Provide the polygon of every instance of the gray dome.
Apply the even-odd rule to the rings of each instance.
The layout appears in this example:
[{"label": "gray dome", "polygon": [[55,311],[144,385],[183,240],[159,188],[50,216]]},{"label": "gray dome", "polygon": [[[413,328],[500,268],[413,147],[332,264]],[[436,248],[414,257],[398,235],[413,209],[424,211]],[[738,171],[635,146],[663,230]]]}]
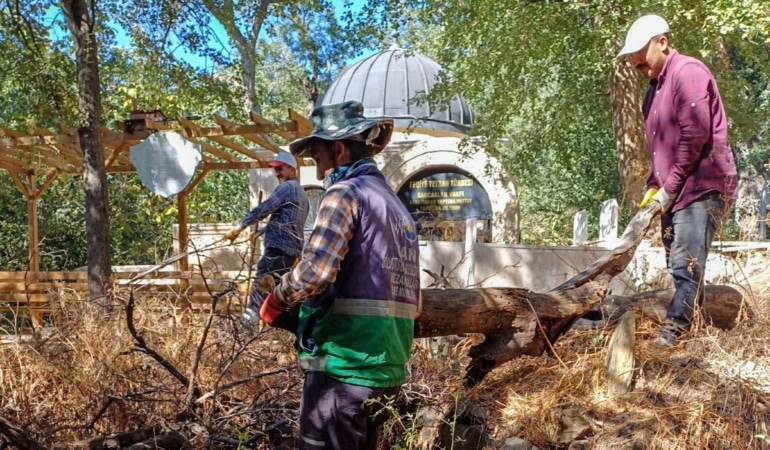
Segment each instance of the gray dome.
[{"label": "gray dome", "polygon": [[393,117],[395,126],[400,128],[415,127],[458,132],[465,134],[473,124],[473,112],[465,100],[460,96],[454,96],[448,108],[433,111],[427,103],[415,104],[413,98],[419,94],[428,94],[438,80],[438,75],[442,68],[436,61],[414,52],[407,52],[401,48],[393,47],[386,50],[367,57],[346,70],[333,82],[324,95],[321,105],[333,104],[351,100],[359,100],[364,106],[364,116],[369,117]]}]

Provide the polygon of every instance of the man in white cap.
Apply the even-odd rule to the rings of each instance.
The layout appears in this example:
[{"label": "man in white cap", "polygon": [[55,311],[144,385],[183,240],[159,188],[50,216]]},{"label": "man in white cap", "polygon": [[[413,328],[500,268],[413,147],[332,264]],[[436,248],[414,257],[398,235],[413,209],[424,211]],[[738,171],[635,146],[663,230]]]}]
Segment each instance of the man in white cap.
[{"label": "man in white cap", "polygon": [[279,184],[269,198],[259,204],[238,222],[223,238],[234,241],[243,229],[270,216],[264,235],[264,252],[258,262],[256,273],[249,297],[249,302],[242,318],[243,323],[254,324],[258,321],[261,300],[258,288],[260,279],[265,276],[272,275],[280,276],[287,272],[293,265],[302,251],[304,240],[304,226],[309,210],[309,198],[299,182],[296,158],[288,152],[280,151],[268,165],[273,168]]},{"label": "man in white cap", "polygon": [[642,102],[651,167],[647,182],[647,190],[641,203],[641,208],[653,200],[661,205],[661,221],[662,239],[666,249],[669,271],[673,276],[675,291],[668,308],[665,325],[661,328],[657,343],[669,347],[690,327],[696,303],[701,306],[704,299],[704,273],[709,248],[731,202],[737,198],[737,173],[732,150],[727,138],[728,122],[716,82],[709,69],[700,60],[680,54],[671,47],[668,24],[661,16],[645,15],[636,20],[628,31],[624,46],[617,57],[628,56],[630,63],[651,83]]}]

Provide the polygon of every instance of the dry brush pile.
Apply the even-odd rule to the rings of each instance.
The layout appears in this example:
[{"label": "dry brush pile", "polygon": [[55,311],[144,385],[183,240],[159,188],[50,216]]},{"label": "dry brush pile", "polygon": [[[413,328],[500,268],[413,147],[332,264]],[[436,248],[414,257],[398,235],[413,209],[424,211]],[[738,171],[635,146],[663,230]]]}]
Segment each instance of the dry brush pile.
[{"label": "dry brush pile", "polygon": [[[743,288],[753,313],[728,332],[700,325],[671,350],[659,350],[650,343],[658,324],[646,317],[638,322],[634,389],[629,394],[609,396],[606,378],[607,343],[612,329],[574,330],[562,337],[547,356],[518,358],[493,371],[480,385],[469,389],[462,386],[468,348],[480,339],[478,335],[422,340],[415,345],[409,382],[389,409],[395,413],[381,448],[407,449],[429,446],[458,449],[590,448],[595,449],[769,449],[770,421],[770,289],[770,276],[758,271]],[[155,448],[148,443],[168,442],[157,448],[295,448],[299,393],[302,385],[290,335],[281,331],[245,332],[237,323],[235,314],[212,315],[176,310],[166,300],[124,307],[109,315],[67,302],[56,329],[26,340],[8,341],[0,347],[0,443],[29,438],[29,448]]]}]

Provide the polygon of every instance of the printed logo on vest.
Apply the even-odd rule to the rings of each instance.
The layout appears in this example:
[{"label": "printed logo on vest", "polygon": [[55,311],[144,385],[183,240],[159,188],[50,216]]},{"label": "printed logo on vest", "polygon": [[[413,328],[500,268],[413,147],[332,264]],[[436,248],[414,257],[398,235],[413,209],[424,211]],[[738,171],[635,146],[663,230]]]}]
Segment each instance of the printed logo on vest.
[{"label": "printed logo on vest", "polygon": [[417,230],[415,225],[413,221],[410,216],[405,216],[403,215],[396,218],[392,218],[390,221],[392,230],[397,236],[401,236],[405,237],[408,241],[413,242],[417,240],[418,236]]}]

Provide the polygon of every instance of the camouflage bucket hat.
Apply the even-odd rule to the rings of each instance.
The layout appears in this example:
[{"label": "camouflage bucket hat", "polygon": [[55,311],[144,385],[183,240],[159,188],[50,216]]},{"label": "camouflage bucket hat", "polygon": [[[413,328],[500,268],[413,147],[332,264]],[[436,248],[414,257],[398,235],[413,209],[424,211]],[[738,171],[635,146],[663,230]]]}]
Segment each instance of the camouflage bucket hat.
[{"label": "camouflage bucket hat", "polygon": [[389,143],[393,130],[393,119],[368,119],[363,116],[364,105],[358,101],[347,101],[343,103],[321,106],[314,109],[311,115],[311,120],[314,127],[313,131],[310,135],[291,142],[289,146],[291,153],[297,156],[307,156],[310,142],[314,139],[319,139],[327,141],[348,140],[355,140],[365,142],[374,149],[374,154],[378,153]]}]

